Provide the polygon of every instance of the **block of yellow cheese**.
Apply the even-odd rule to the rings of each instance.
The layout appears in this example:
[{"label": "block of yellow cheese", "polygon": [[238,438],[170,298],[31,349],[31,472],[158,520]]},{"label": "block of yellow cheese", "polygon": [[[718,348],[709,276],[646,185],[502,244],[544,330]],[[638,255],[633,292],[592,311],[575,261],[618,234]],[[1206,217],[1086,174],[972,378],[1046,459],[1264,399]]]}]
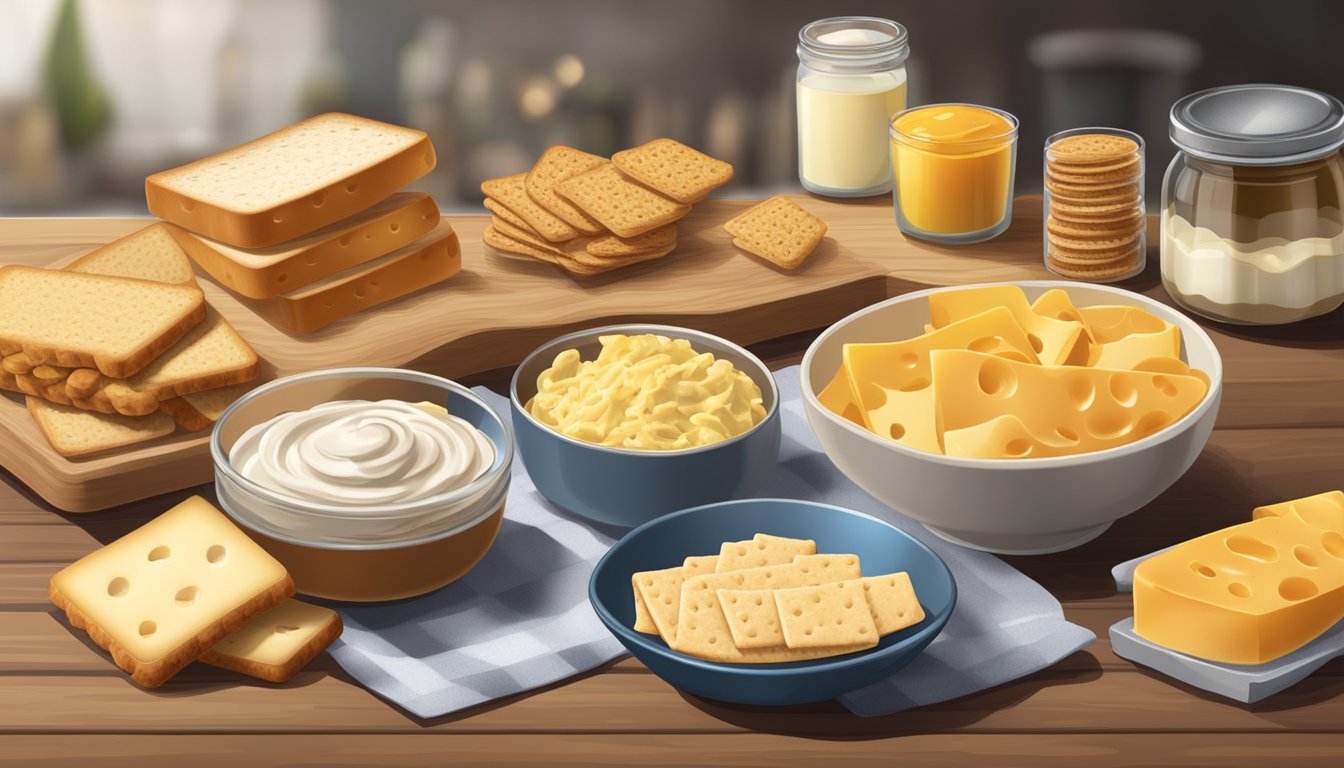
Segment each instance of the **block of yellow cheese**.
[{"label": "block of yellow cheese", "polygon": [[937,430],[947,455],[981,458],[1036,458],[1102,450],[1143,438],[1177,421],[1197,405],[1208,391],[1207,385],[1196,377],[1134,371],[1124,371],[1071,366],[1049,367],[1032,365],[967,350],[935,350],[931,355],[937,411]]},{"label": "block of yellow cheese", "polygon": [[1087,338],[1082,322],[1061,320],[1034,312],[1021,288],[1014,285],[992,285],[975,288],[935,292],[929,296],[930,320],[934,328],[940,328],[996,307],[1006,307],[1026,334],[1042,365],[1073,365],[1085,363],[1088,349]]},{"label": "block of yellow cheese", "polygon": [[295,587],[285,568],[203,498],[195,495],[137,529],[58,572],[49,583],[49,596],[54,604],[66,612],[72,625],[86,630],[95,643],[111,652],[114,661],[144,687],[158,686],[247,621],[293,595]]},{"label": "block of yellow cheese", "polygon": [[1292,502],[1280,506],[1283,516],[1271,514],[1182,543],[1139,564],[1134,575],[1134,630],[1140,636],[1181,653],[1228,664],[1251,665],[1273,661],[1301,647],[1344,618],[1344,541],[1338,530],[1326,530],[1316,525],[1339,522],[1335,513],[1298,515],[1289,511]]},{"label": "block of yellow cheese", "polygon": [[1079,308],[1079,313],[1095,343],[1103,344],[1115,341],[1131,334],[1140,333],[1156,333],[1168,325],[1165,321],[1138,307],[1122,305],[1098,305]]},{"label": "block of yellow cheese", "polygon": [[845,344],[843,362],[835,378],[848,388],[848,403],[854,403],[861,424],[875,433],[909,447],[934,453],[941,453],[935,427],[935,413],[930,352],[942,349],[969,349],[1035,364],[1038,359],[1025,333],[1006,307],[996,307],[917,337],[898,342]]},{"label": "block of yellow cheese", "polygon": [[1174,325],[1168,325],[1161,330],[1151,333],[1134,333],[1109,342],[1093,345],[1088,365],[1092,367],[1126,370],[1133,370],[1146,360],[1158,358],[1180,359],[1181,336],[1179,328]]},{"label": "block of yellow cheese", "polygon": [[1302,498],[1256,508],[1253,513],[1253,518],[1292,516],[1327,533],[1322,535],[1322,543],[1329,552],[1337,556],[1344,556],[1344,536],[1330,536],[1329,532],[1344,534],[1344,492],[1335,490]]},{"label": "block of yellow cheese", "polygon": [[271,682],[286,682],[340,636],[343,626],[340,615],[330,609],[291,599],[255,617],[221,640],[200,657],[203,662]]}]

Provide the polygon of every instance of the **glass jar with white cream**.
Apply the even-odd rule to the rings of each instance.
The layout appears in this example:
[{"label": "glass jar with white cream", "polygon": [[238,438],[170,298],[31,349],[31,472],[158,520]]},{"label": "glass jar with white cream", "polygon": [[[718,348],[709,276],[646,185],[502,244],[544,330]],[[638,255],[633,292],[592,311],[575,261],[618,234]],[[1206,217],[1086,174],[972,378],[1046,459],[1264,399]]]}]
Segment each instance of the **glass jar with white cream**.
[{"label": "glass jar with white cream", "polygon": [[887,141],[887,128],[892,115],[906,108],[906,61],[910,53],[906,28],[894,21],[872,17],[847,16],[817,20],[803,27],[798,34],[797,107],[799,175],[803,187],[816,194],[839,197],[863,197],[889,193],[893,184]]},{"label": "glass jar with white cream", "polygon": [[1331,96],[1306,89],[1271,84],[1220,87],[1181,98],[1172,108],[1170,136],[1180,150],[1167,171],[1163,192],[1161,268],[1165,289],[1182,306],[1208,318],[1229,323],[1264,325],[1290,323],[1330,312],[1344,304],[1344,162],[1339,151],[1344,142],[1344,105]]}]

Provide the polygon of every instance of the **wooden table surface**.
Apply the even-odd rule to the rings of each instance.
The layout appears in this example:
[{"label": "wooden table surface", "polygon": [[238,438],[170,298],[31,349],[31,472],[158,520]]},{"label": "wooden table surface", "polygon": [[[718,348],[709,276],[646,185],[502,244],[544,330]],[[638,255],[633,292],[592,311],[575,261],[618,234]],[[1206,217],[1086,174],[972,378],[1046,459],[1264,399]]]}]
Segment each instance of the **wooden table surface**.
[{"label": "wooden table surface", "polygon": [[[1132,612],[1128,595],[1116,595],[1109,568],[1129,558],[1248,518],[1253,506],[1344,486],[1344,311],[1281,329],[1242,329],[1206,324],[1225,359],[1225,393],[1216,431],[1189,474],[1155,501],[1082,548],[1054,555],[1009,559],[1062,600],[1067,618],[1097,633],[1096,644],[1033,676],[958,700],[876,719],[857,719],[834,702],[779,710],[727,705],[679,693],[629,658],[548,688],[433,720],[416,719],[360,688],[325,654],[287,684],[274,687],[196,663],[154,692],[138,688],[46,601],[46,582],[61,567],[143,523],[190,493],[174,493],[92,515],[65,515],[46,505],[6,474],[0,486],[0,763],[45,764],[230,765],[237,763],[303,765],[397,765],[414,763],[604,765],[818,765],[830,757],[856,762],[955,765],[1339,765],[1344,759],[1344,663],[1338,659],[1287,691],[1257,705],[1238,705],[1137,668],[1112,654],[1106,628]],[[756,344],[754,350],[777,367],[797,362],[814,332]],[[1163,299],[1151,248],[1149,270],[1124,286]],[[508,372],[495,370],[463,381],[501,387]]]}]

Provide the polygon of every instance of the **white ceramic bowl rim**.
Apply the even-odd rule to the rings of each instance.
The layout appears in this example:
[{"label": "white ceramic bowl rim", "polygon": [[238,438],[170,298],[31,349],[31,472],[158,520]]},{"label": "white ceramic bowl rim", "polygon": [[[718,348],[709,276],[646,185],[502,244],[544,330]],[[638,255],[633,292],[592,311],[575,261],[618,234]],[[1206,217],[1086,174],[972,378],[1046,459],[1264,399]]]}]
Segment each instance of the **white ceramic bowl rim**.
[{"label": "white ceramic bowl rim", "polygon": [[[423,515],[425,508],[454,503],[480,493],[510,473],[514,454],[514,441],[508,425],[494,408],[470,390],[451,380],[431,374],[406,369],[371,367],[346,367],[320,370],[279,378],[248,392],[233,403],[221,415],[211,433],[210,449],[216,470],[242,489],[271,502],[299,508],[315,517],[346,518],[348,510],[355,508],[375,512],[384,519],[393,521]],[[416,381],[440,387],[479,406],[497,425],[503,438],[503,446],[497,446],[495,462],[486,472],[469,484],[455,490],[411,501],[392,504],[343,506],[317,502],[277,492],[253,482],[235,470],[222,446],[221,428],[240,406],[254,398],[297,381],[356,376],[370,378],[381,377]]]},{"label": "white ceramic bowl rim", "polygon": [[[783,669],[776,664],[734,664],[707,660],[685,654],[659,643],[650,643],[648,649],[660,655],[697,668],[720,671],[727,670],[750,677],[772,677],[792,671],[807,672],[843,669],[870,661],[876,656],[891,655],[902,650],[925,629],[884,649],[871,648],[840,658],[815,660],[809,666]],[[820,502],[782,498],[752,498],[719,502],[686,509],[656,518],[633,529],[622,538],[629,538],[653,526],[681,516],[719,507],[748,504],[803,504],[870,520],[894,529],[932,557],[942,568],[947,575],[951,591],[950,598],[951,608],[942,619],[944,625],[954,611],[958,600],[958,587],[955,578],[944,560],[922,541],[888,522],[859,511]],[[618,621],[602,601],[590,600],[593,608],[610,627],[618,627],[621,633],[635,639],[638,633]],[[615,550],[615,544],[595,567],[595,571],[605,566]]]},{"label": "white ceramic bowl rim", "polygon": [[[1018,471],[1083,465],[1143,451],[1194,425],[1220,399],[1223,374],[1222,362],[1216,346],[1203,328],[1178,311],[1140,294],[1111,286],[1047,280],[1038,280],[939,287],[912,292],[876,303],[853,313],[831,325],[806,350],[799,370],[802,395],[811,408],[833,423],[860,437],[879,449],[893,451],[942,465],[990,470]],[[1154,308],[1159,318],[1172,313],[1183,319],[1181,326],[1183,345],[1191,334],[1213,351],[1213,369],[1204,371],[1210,378],[1209,388],[1201,402],[1183,417],[1155,433],[1139,440],[1103,450],[1058,457],[1012,459],[983,459],[954,457],[917,450],[883,438],[837,415],[821,404],[812,388],[809,375],[817,350],[842,328],[854,320],[887,307],[920,299],[943,291],[975,289],[1006,284],[1048,290],[1052,288],[1094,290],[1124,298],[1127,303],[1139,302],[1145,309]]]},{"label": "white ceramic bowl rim", "polygon": [[[558,337],[534,349],[516,368],[510,384],[510,399],[516,411],[533,424],[561,440],[570,444],[601,452],[640,457],[680,456],[718,449],[746,439],[764,427],[778,412],[780,398],[773,374],[764,362],[741,346],[716,335],[684,327],[665,325],[632,323],[610,325],[579,331]],[[729,348],[757,367],[755,372],[745,371],[764,393],[768,392],[769,407],[761,421],[742,433],[726,440],[708,445],[672,450],[636,449],[600,445],[579,440],[563,434],[533,417],[521,401],[518,387],[521,375],[538,357],[596,340],[598,336],[614,334],[637,335],[647,333],[659,334],[673,339],[681,338],[694,343],[697,338]],[[695,351],[703,353],[706,349],[697,347]]]}]

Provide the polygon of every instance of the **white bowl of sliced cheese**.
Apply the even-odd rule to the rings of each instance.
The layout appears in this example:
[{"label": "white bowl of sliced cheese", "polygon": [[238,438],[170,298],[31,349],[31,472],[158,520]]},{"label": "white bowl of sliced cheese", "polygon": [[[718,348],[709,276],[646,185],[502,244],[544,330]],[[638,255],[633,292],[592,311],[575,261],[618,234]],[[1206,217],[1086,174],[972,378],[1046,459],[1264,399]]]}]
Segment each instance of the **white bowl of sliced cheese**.
[{"label": "white bowl of sliced cheese", "polygon": [[935,534],[960,545],[1003,554],[1042,554],[1074,548],[1102,534],[1114,521],[1143,507],[1172,485],[1198,458],[1214,426],[1222,391],[1222,359],[1208,334],[1182,313],[1145,296],[1113,287],[1058,281],[1027,281],[923,290],[875,304],[838,321],[814,341],[802,360],[801,379],[805,413],[825,452],[845,475],[882,502],[920,522]]}]

